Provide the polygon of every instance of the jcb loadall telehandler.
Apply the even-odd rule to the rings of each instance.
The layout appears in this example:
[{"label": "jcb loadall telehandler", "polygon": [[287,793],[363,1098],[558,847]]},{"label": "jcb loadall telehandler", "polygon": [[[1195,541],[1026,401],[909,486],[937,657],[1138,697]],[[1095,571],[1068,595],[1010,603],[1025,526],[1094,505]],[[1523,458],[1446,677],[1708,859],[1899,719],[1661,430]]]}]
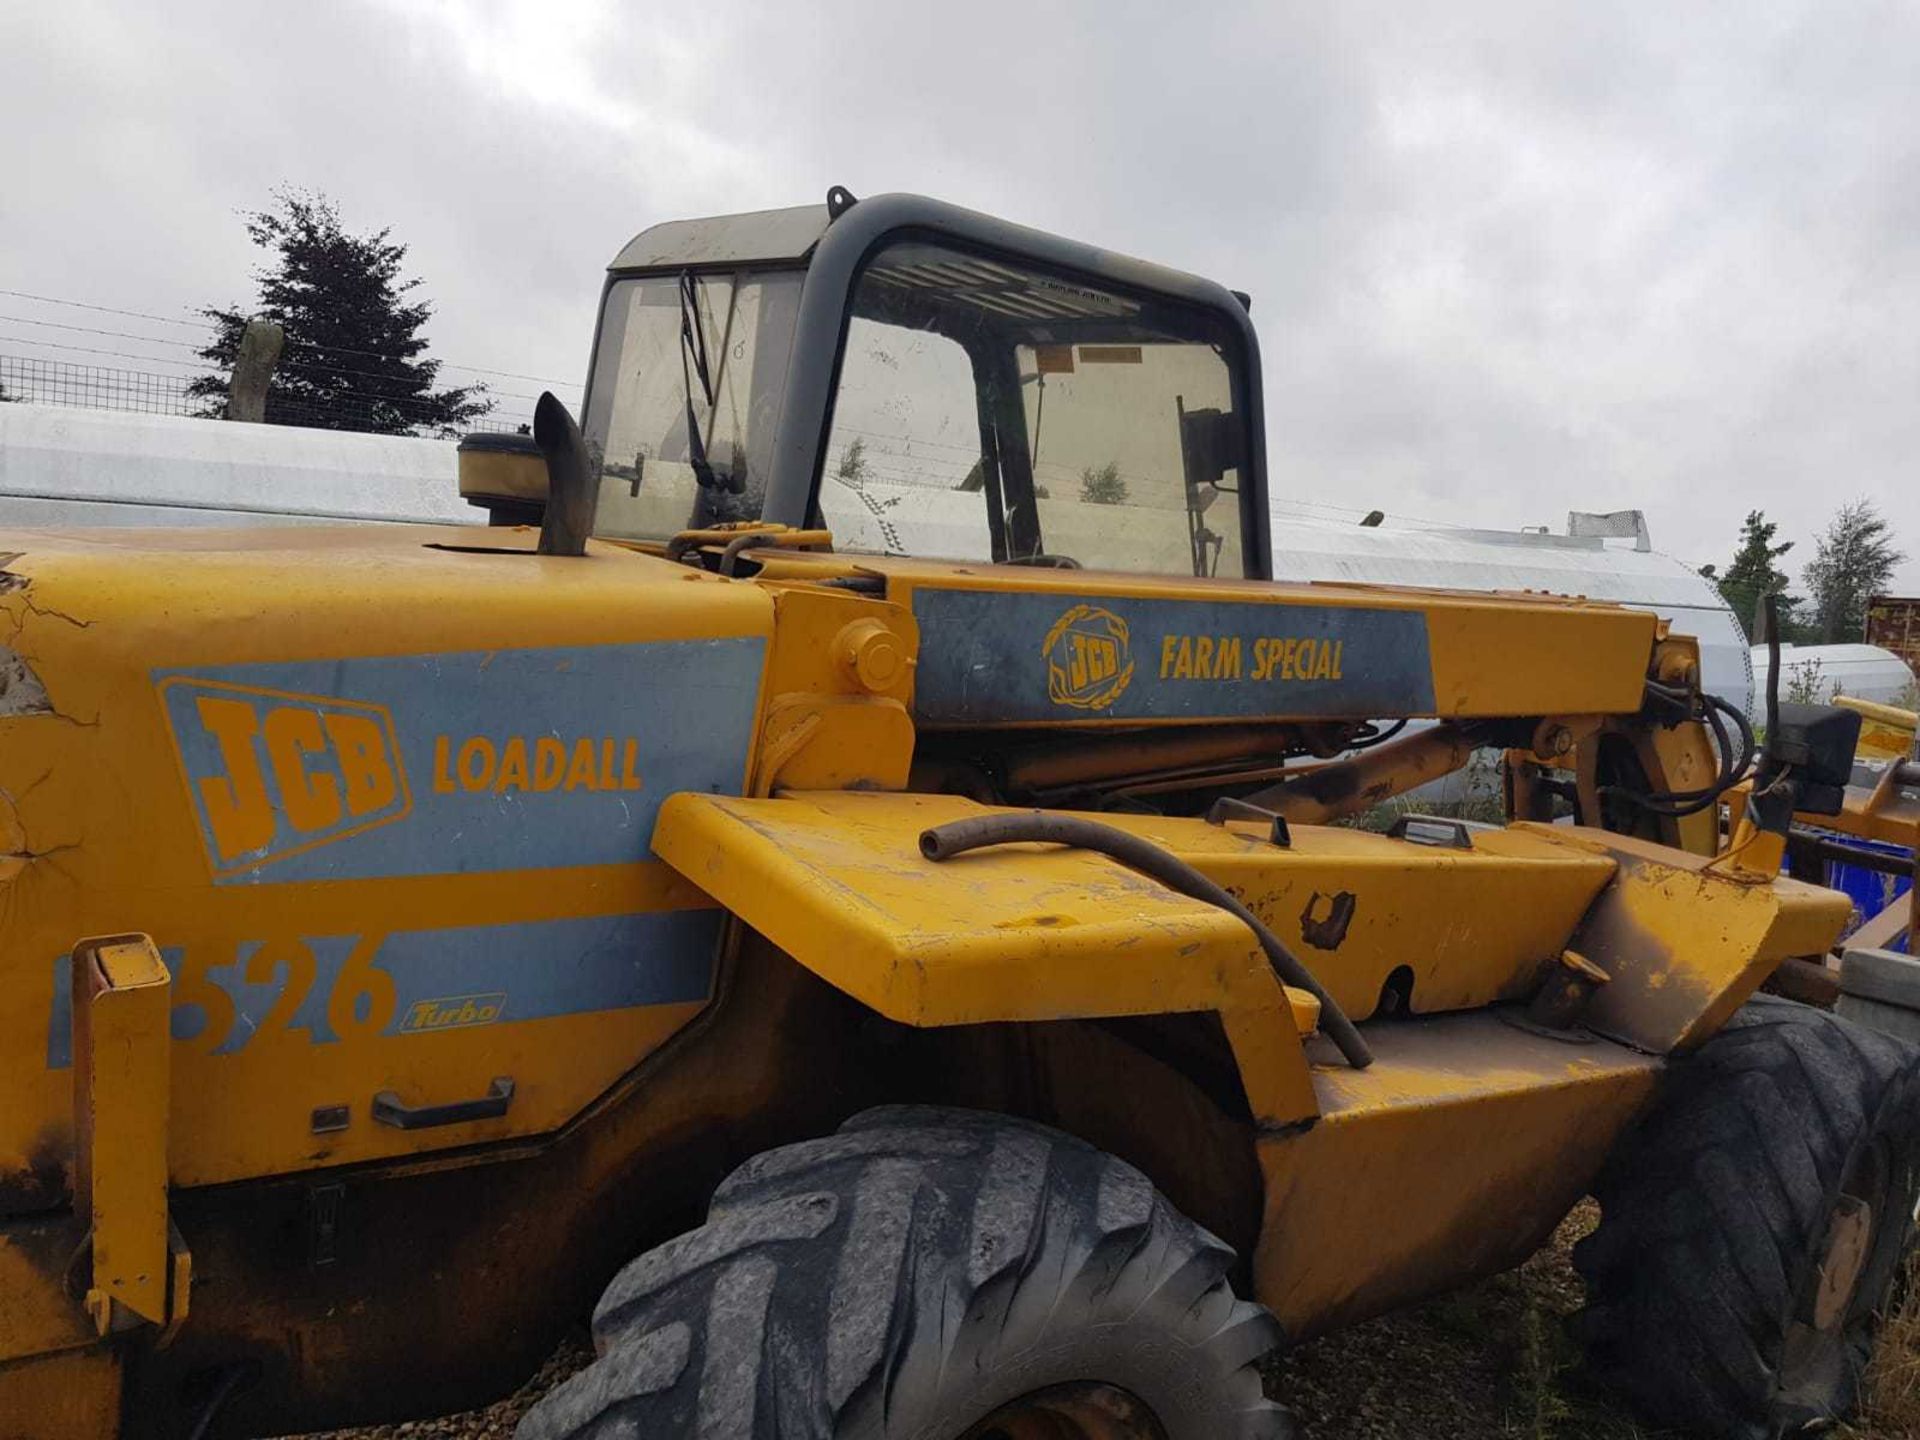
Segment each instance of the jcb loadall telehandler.
[{"label": "jcb loadall telehandler", "polygon": [[[467,1407],[514,1387],[590,1312],[601,1357],[530,1413],[522,1437],[1254,1437],[1289,1433],[1255,1366],[1271,1349],[1517,1263],[1590,1191],[1605,1219],[1581,1252],[1591,1364],[1664,1425],[1766,1437],[1848,1411],[1911,1221],[1920,1097],[1909,1051],[1757,990],[1781,959],[1825,951],[1846,916],[1843,897],[1777,878],[1781,816],[1816,805],[1852,751],[1845,718],[1783,706],[1742,833],[1716,858],[1715,798],[1749,771],[1753,736],[1698,686],[1695,646],[1645,614],[1567,599],[1276,583],[1269,577],[1260,369],[1245,301],[1209,283],[918,198],[831,195],[828,206],[655,227],[618,256],[606,290],[581,427],[543,400],[534,462],[506,442],[470,448],[467,489],[542,526],[44,533],[7,537],[0,597],[0,1435],[252,1436]],[[1505,750],[1516,824],[1404,819],[1385,835],[1327,825],[1491,748]]]}]

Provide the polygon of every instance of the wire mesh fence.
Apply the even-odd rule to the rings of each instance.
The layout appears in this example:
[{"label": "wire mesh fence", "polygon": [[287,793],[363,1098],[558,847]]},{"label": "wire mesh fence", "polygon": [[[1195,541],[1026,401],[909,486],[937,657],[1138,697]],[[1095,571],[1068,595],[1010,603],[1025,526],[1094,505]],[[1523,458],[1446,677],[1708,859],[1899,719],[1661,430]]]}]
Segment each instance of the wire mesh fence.
[{"label": "wire mesh fence", "polygon": [[0,355],[0,389],[10,401],[174,415],[194,414],[205,405],[187,396],[185,378],[170,375],[152,374],[43,359]]},{"label": "wire mesh fence", "polygon": [[[29,403],[211,419],[221,418],[223,398],[194,393],[192,375],[159,373],[0,353],[0,397]],[[383,433],[439,434],[439,430],[423,418],[418,402],[406,398],[337,393],[318,399],[269,389],[267,414],[270,423]],[[460,424],[460,432],[511,432],[531,426],[532,403],[519,396],[495,397],[488,414]]]}]

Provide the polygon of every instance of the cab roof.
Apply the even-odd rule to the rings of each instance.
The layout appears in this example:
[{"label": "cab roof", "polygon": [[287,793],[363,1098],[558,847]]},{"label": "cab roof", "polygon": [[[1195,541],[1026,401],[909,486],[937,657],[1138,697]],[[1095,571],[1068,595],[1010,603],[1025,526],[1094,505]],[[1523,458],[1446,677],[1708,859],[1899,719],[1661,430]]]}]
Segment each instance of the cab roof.
[{"label": "cab roof", "polygon": [[616,256],[608,268],[614,274],[690,266],[731,265],[804,261],[827,228],[831,218],[826,204],[812,205],[661,223],[639,233]]}]

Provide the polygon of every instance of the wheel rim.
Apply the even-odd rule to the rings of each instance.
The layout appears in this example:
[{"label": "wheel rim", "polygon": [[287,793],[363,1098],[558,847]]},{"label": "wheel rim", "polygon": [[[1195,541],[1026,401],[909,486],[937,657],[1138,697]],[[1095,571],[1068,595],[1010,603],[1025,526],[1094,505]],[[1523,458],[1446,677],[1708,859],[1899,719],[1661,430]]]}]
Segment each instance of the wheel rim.
[{"label": "wheel rim", "polygon": [[1166,1433],[1150,1407],[1126,1390],[1098,1382],[1082,1382],[1051,1387],[1025,1395],[1001,1408],[965,1432],[960,1440],[1167,1440]]},{"label": "wheel rim", "polygon": [[1903,1228],[1888,1213],[1893,1187],[1892,1158],[1884,1142],[1869,1145],[1851,1164],[1829,1217],[1809,1289],[1788,1331],[1781,1358],[1779,1390],[1781,1401],[1815,1415],[1823,1413],[1825,1400],[1844,1384],[1844,1372],[1858,1364],[1849,1344],[1869,1326],[1897,1255],[1890,1255],[1887,1240]]},{"label": "wheel rim", "polygon": [[1842,1195],[1834,1211],[1826,1253],[1820,1264],[1818,1283],[1814,1300],[1813,1323],[1817,1330],[1829,1330],[1848,1314],[1871,1248],[1874,1214],[1871,1204],[1858,1196]]}]

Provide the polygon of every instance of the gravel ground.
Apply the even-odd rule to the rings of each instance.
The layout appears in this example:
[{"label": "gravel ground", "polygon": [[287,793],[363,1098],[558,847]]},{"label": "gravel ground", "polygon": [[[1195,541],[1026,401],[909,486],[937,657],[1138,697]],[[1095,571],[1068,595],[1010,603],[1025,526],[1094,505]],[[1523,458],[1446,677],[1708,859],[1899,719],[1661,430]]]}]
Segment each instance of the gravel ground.
[{"label": "gravel ground", "polygon": [[530,1381],[512,1396],[482,1410],[435,1419],[317,1433],[302,1437],[285,1437],[285,1440],[509,1440],[520,1417],[548,1390],[592,1360],[592,1351],[584,1335],[565,1343]]},{"label": "gravel ground", "polygon": [[[1573,1377],[1577,1354],[1564,1336],[1562,1321],[1581,1304],[1581,1286],[1570,1265],[1570,1248],[1598,1219],[1590,1203],[1575,1211],[1547,1247],[1520,1269],[1436,1301],[1310,1343],[1269,1364],[1268,1391],[1297,1412],[1304,1440],[1675,1440],[1669,1433],[1638,1426],[1577,1386]],[[541,1394],[592,1357],[583,1339],[565,1345],[521,1392],[485,1410],[440,1419],[295,1437],[304,1440],[508,1440],[519,1417]],[[1864,1427],[1840,1432],[1839,1440],[1920,1440],[1920,1406],[1901,1403],[1902,1416],[1883,1415]],[[1920,1303],[1894,1328],[1903,1337],[1920,1336]],[[1920,1362],[1903,1350],[1896,1367],[1909,1377]]]}]

